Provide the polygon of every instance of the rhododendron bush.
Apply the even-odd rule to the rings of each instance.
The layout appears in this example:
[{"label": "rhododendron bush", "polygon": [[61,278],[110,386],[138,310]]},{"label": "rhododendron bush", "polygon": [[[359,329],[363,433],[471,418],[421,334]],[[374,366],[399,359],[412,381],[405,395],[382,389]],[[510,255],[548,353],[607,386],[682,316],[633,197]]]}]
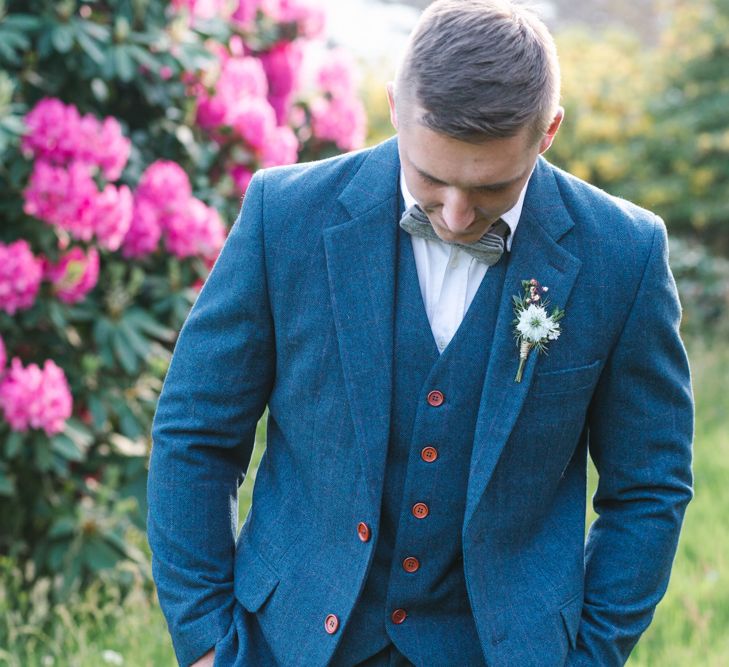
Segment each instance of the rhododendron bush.
[{"label": "rhododendron bush", "polygon": [[130,560],[147,573],[139,531],[144,523],[144,491],[152,416],[177,333],[223,244],[253,173],[258,169],[323,157],[361,146],[365,133],[363,108],[356,94],[353,64],[344,52],[323,46],[324,15],[314,0],[173,0],[169,2],[109,0],[0,0],[0,554],[12,557],[30,582],[47,576],[55,595],[63,595]]}]

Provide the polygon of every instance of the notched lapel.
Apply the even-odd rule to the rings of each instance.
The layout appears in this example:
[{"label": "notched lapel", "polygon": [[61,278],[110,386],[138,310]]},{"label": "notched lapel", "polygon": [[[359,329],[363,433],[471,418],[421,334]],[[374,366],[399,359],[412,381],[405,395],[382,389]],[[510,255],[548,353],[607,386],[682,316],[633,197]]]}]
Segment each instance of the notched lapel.
[{"label": "notched lapel", "polygon": [[[464,533],[485,491],[501,454],[524,404],[540,356],[535,349],[531,351],[520,383],[514,381],[520,357],[514,334],[514,312],[513,295],[522,293],[521,280],[535,278],[549,289],[549,304],[563,309],[566,305],[581,267],[581,261],[560,245],[557,241],[575,225],[565,208],[548,164],[540,159],[529,186],[524,206],[510,254],[494,337],[493,346],[482,392],[474,439],[464,521]],[[567,307],[562,326],[570,326],[570,313]],[[550,345],[559,345],[559,338]]]},{"label": "notched lapel", "polygon": [[331,298],[348,401],[350,406],[363,468],[373,506],[379,509],[389,435],[391,406],[395,268],[396,258],[399,162],[396,141],[390,140],[371,152],[338,199],[350,214],[323,232]]}]

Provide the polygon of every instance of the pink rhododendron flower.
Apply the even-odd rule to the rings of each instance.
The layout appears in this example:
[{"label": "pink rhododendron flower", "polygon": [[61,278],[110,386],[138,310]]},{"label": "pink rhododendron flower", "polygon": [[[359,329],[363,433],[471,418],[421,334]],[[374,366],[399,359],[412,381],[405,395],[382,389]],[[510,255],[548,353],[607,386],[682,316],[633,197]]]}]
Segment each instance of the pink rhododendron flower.
[{"label": "pink rhododendron flower", "polygon": [[287,126],[281,126],[276,128],[268,135],[266,143],[263,148],[261,154],[261,162],[264,167],[292,164],[296,163],[298,159],[298,151],[299,145],[297,137],[291,128]]},{"label": "pink rhododendron flower", "polygon": [[99,192],[86,164],[74,162],[67,168],[53,166],[43,161],[36,161],[28,186],[25,191],[24,211],[50,224],[55,225],[69,232],[74,238],[89,242],[95,234],[101,246],[115,251],[119,246],[130,225],[132,210],[132,198],[128,187],[107,184],[103,191]]},{"label": "pink rhododendron flower", "polygon": [[324,92],[330,93],[333,98],[346,97],[353,97],[356,92],[354,72],[355,68],[354,62],[348,53],[340,49],[329,51],[327,57],[321,64],[316,75],[317,86]]},{"label": "pink rhododendron flower", "polygon": [[276,130],[276,115],[268,100],[261,98],[242,99],[229,123],[234,130],[254,149],[263,149],[269,137]]},{"label": "pink rhododendron flower", "polygon": [[166,217],[164,230],[165,238],[165,245],[170,252],[181,258],[193,256],[199,256],[209,258],[216,257],[222,247],[226,233],[225,228],[217,211],[207,206],[200,200],[191,197],[186,208]]},{"label": "pink rhododendron flower", "polygon": [[228,57],[223,60],[220,74],[214,85],[214,91],[212,95],[204,92],[198,96],[197,122],[203,127],[209,130],[224,125],[232,125],[233,119],[245,112],[248,103],[254,99],[265,99],[268,93],[268,83],[262,63],[258,58],[244,56],[242,57]]},{"label": "pink rhododendron flower", "polygon": [[225,100],[219,97],[208,97],[206,94],[199,97],[196,115],[196,122],[201,128],[209,130],[220,126],[224,124],[227,116],[227,106]]},{"label": "pink rhododendron flower", "polygon": [[16,356],[0,384],[0,404],[6,420],[13,430],[24,432],[30,429],[43,429],[49,437],[62,431],[66,421],[72,414],[72,396],[64,372],[51,360],[46,360],[42,370],[35,364],[31,364],[24,368],[20,360]]},{"label": "pink rhododendron flower", "polygon": [[80,115],[75,106],[67,106],[60,100],[53,98],[42,98],[25,117],[24,121],[28,130],[21,142],[22,149],[33,153],[36,157],[55,161],[63,163],[73,158],[77,149],[78,128],[80,123]]},{"label": "pink rhododendron flower", "polygon": [[105,248],[112,251],[118,250],[131,224],[133,209],[133,198],[130,190],[125,184],[118,188],[108,183],[102,192],[98,194],[94,202],[94,222],[96,236],[100,245]]},{"label": "pink rhododendron flower", "polygon": [[32,153],[37,159],[41,159],[56,165],[64,165],[72,161],[82,163],[92,167],[98,167],[107,179],[112,181],[118,179],[129,158],[132,143],[123,134],[119,122],[110,116],[101,121],[90,114],[81,116],[74,105],[66,105],[56,98],[44,98],[26,115],[25,122],[28,130],[21,143],[23,149]]},{"label": "pink rhododendron flower", "polygon": [[269,90],[268,99],[276,112],[277,122],[280,126],[285,123],[287,119],[291,97],[293,92],[297,87],[302,64],[303,54],[300,44],[296,42],[284,42],[275,46],[269,51],[260,56],[268,81]]},{"label": "pink rhododendron flower", "polygon": [[99,274],[99,255],[96,248],[91,248],[85,253],[81,247],[75,247],[69,252],[64,254],[57,264],[49,266],[46,270],[46,275],[53,284],[55,293],[62,302],[70,304],[76,303],[84,299],[97,283]]},{"label": "pink rhododendron flower", "polygon": [[253,171],[248,167],[244,165],[236,165],[231,170],[231,177],[236,186],[241,193],[245,193],[253,176]]},{"label": "pink rhododendron flower", "polygon": [[278,20],[284,23],[297,23],[298,36],[313,39],[322,36],[326,23],[326,16],[324,8],[312,0],[280,0],[278,16]]},{"label": "pink rhododendron flower", "polygon": [[237,99],[251,97],[265,97],[268,93],[268,83],[265,71],[261,62],[258,58],[247,56],[241,57],[231,57],[223,65],[220,76],[216,85],[216,94],[233,106]]},{"label": "pink rhododendron flower", "polygon": [[78,163],[72,163],[68,168],[56,167],[40,159],[35,163],[27,188],[24,192],[24,212],[48,223],[56,225],[68,231],[74,238],[86,241],[91,240],[94,232],[94,203],[99,191],[89,172],[88,166]]},{"label": "pink rhododendron flower", "polygon": [[19,240],[13,243],[6,245],[0,242],[0,308],[13,316],[17,310],[30,308],[35,301],[43,275],[43,264],[42,260],[34,256],[27,241]]},{"label": "pink rhododendron flower", "polygon": [[231,17],[233,21],[239,23],[244,29],[251,29],[259,10],[266,16],[274,20],[279,20],[281,0],[239,0]]},{"label": "pink rhododendron flower", "polygon": [[105,118],[102,123],[88,114],[82,120],[82,126],[88,127],[88,132],[83,133],[82,137],[84,141],[81,145],[77,159],[90,165],[98,165],[107,180],[112,181],[118,180],[128,161],[131,149],[131,141],[124,136],[120,124],[115,118],[109,117]]},{"label": "pink rhododendron flower", "polygon": [[312,122],[312,129],[314,136],[320,139],[334,142],[341,150],[351,150],[360,146],[364,143],[366,128],[366,114],[361,102],[355,98],[337,98],[333,99],[319,98],[311,104]]},{"label": "pink rhododendron flower", "polygon": [[188,201],[192,195],[192,189],[188,175],[180,165],[172,161],[166,160],[158,160],[147,167],[141,177],[134,197],[151,200],[163,207],[175,207]]},{"label": "pink rhododendron flower", "polygon": [[125,258],[140,257],[153,253],[157,249],[162,233],[162,226],[160,220],[162,214],[156,201],[135,195],[132,222],[123,242],[122,253]]}]

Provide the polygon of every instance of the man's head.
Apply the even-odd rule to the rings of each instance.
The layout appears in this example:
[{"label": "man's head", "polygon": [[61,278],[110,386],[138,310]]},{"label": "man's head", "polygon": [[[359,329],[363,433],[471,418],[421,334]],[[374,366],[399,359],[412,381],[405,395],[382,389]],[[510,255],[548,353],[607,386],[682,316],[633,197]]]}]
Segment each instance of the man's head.
[{"label": "man's head", "polygon": [[554,43],[544,24],[533,13],[507,0],[437,0],[427,8],[412,35],[395,80],[387,89],[393,123],[398,130],[401,157],[408,187],[429,216],[437,233],[445,240],[469,243],[478,239],[497,218],[515,205],[538,155],[548,149],[561,122],[563,111],[559,106],[559,67]]}]

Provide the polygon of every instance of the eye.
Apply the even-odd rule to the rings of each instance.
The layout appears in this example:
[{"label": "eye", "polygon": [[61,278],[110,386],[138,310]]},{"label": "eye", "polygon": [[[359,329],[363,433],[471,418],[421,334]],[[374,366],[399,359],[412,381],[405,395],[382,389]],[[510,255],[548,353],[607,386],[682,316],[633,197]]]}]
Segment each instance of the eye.
[{"label": "eye", "polygon": [[426,174],[420,173],[421,179],[427,183],[434,186],[441,186],[445,185],[444,183]]},{"label": "eye", "polygon": [[477,188],[476,191],[483,194],[488,194],[501,193],[505,192],[509,187],[505,185],[500,185],[498,186],[485,186]]}]

